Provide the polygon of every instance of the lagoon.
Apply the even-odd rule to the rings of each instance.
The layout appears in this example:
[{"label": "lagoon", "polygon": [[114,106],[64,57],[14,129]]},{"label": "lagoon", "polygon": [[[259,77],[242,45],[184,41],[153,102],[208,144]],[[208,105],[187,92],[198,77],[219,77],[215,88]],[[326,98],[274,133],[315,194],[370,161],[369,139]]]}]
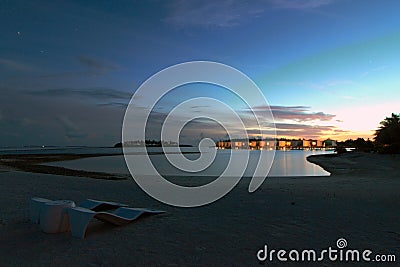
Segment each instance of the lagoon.
[{"label": "lagoon", "polygon": [[[319,166],[306,161],[306,157],[312,155],[333,153],[333,151],[315,150],[295,150],[281,151],[279,150],[275,152],[275,157],[270,171],[268,177],[277,177],[316,176],[328,176],[331,174]],[[130,174],[123,155],[116,155],[114,156],[103,156],[91,158],[86,158],[61,162],[47,163],[46,165],[56,166],[79,170],[103,172],[119,174]],[[194,174],[178,170],[167,161],[165,155],[159,154],[152,154],[150,158],[153,164],[162,175],[173,176],[216,176],[220,175],[227,165],[231,153],[238,153],[238,151],[230,150],[217,150],[215,159],[209,167],[202,171]],[[250,151],[249,158],[249,164],[243,176],[251,176],[258,161],[258,155],[259,151]],[[193,160],[199,157],[199,154],[190,154],[184,154],[188,159]],[[161,148],[150,148],[147,150],[154,153],[161,152]],[[180,148],[185,152],[194,152],[196,148]],[[132,148],[130,152],[134,153],[136,149]],[[267,152],[272,153],[272,151]]]}]

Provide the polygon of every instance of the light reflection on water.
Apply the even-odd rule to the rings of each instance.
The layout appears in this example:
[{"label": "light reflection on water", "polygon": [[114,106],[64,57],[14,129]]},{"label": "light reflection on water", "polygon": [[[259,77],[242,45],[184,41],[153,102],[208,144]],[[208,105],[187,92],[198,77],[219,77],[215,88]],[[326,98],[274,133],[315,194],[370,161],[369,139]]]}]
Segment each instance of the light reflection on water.
[{"label": "light reflection on water", "polygon": [[[290,150],[288,151],[276,151],[274,161],[272,167],[268,176],[272,177],[293,176],[326,176],[330,174],[317,165],[310,163],[306,160],[307,156],[311,155],[333,153],[332,151],[314,150],[310,151],[296,150]],[[121,154],[116,156],[112,156],[80,159],[76,160],[60,162],[56,162],[48,165],[59,166],[67,168],[91,171],[95,171],[112,173],[129,174],[124,158]],[[203,171],[194,175],[196,176],[217,176],[222,173],[229,159],[231,150],[218,150],[216,159],[210,167]],[[192,176],[192,173],[187,173],[178,170],[168,163],[164,155],[153,155],[150,157],[158,171],[164,175],[181,176]],[[258,155],[259,151],[250,151],[250,156],[249,165],[245,172],[245,176],[251,176],[252,170],[258,161]],[[193,159],[198,158],[198,154],[185,154],[186,158]],[[159,152],[161,148],[148,148],[152,152]],[[196,148],[182,148],[182,151],[194,151]],[[135,152],[134,147],[130,151]]]}]

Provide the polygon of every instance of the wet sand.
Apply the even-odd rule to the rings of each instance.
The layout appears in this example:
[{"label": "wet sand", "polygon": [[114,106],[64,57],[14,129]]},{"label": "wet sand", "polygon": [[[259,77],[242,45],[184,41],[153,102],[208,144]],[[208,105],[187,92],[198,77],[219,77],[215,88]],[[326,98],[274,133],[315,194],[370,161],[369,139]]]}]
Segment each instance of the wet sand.
[{"label": "wet sand", "polygon": [[34,173],[49,174],[89,178],[100,179],[115,180],[126,179],[129,177],[119,175],[106,173],[102,172],[94,172],[64,168],[63,167],[51,166],[46,165],[46,163],[53,162],[86,158],[104,156],[109,156],[120,155],[118,154],[29,154],[17,155],[0,155],[0,169],[11,169]]},{"label": "wet sand", "polygon": [[[333,174],[329,177],[268,178],[257,192],[249,194],[247,190],[249,179],[244,179],[226,196],[214,203],[200,208],[175,208],[156,201],[143,192],[131,179],[119,180],[90,179],[82,177],[26,172],[16,170],[10,165],[2,165],[0,173],[0,266],[141,266],[145,265],[162,266],[218,266],[237,265],[256,266],[260,264],[256,257],[257,251],[267,244],[270,249],[310,249],[321,250],[330,246],[335,247],[337,238],[345,238],[350,248],[369,249],[376,253],[395,254],[399,262],[400,240],[400,156],[365,154],[354,153],[336,156],[314,156],[309,159]],[[39,226],[29,223],[29,198],[37,196],[53,199],[70,199],[78,202],[90,198],[123,202],[135,207],[145,207],[166,210],[165,214],[144,218],[123,227],[113,227],[100,222],[93,222],[89,227],[86,239],[82,240],[71,237],[70,233],[46,234],[41,232]],[[327,261],[314,266],[343,266],[340,262],[334,263]],[[187,178],[186,183],[195,183],[196,178]],[[273,263],[266,262],[269,266],[280,263],[275,259]]]}]

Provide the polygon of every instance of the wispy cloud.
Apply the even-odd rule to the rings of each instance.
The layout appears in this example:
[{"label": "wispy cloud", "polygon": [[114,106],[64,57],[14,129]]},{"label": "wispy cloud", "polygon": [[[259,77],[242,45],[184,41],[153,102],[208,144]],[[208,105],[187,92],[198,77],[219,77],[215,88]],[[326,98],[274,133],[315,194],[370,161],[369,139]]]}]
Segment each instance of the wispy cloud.
[{"label": "wispy cloud", "polygon": [[236,26],[250,19],[253,19],[261,16],[270,9],[287,9],[308,10],[331,4],[334,0],[261,0],[248,2],[228,0],[218,1],[191,1],[179,0],[172,2],[169,6],[169,13],[164,20],[166,22],[181,28],[194,26],[210,28],[227,28]]},{"label": "wispy cloud", "polygon": [[302,129],[300,130],[309,129],[317,129],[327,131],[327,130],[331,130],[334,126],[318,126],[306,124],[302,124],[286,123],[275,123],[276,128],[279,129],[293,130],[297,130]]},{"label": "wispy cloud", "polygon": [[33,69],[33,67],[25,63],[22,63],[14,60],[2,58],[0,58],[0,68],[2,67],[9,70],[24,71],[32,71]]},{"label": "wispy cloud", "polygon": [[90,72],[86,71],[69,71],[67,72],[62,72],[40,75],[39,78],[44,79],[68,79],[80,77],[90,77],[94,76],[95,77],[100,75],[97,73]]},{"label": "wispy cloud", "polygon": [[119,66],[103,61],[99,59],[83,55],[75,57],[76,62],[85,69],[78,71],[68,71],[43,75],[40,76],[40,78],[49,79],[57,79],[83,77],[101,76],[107,74],[108,72],[120,70]]},{"label": "wispy cloud", "polygon": [[101,72],[117,70],[119,68],[118,67],[109,63],[104,62],[98,59],[91,57],[82,55],[77,57],[77,61],[87,68],[93,71]]},{"label": "wispy cloud", "polygon": [[131,97],[131,93],[126,92],[106,87],[93,87],[91,88],[78,88],[80,89],[72,88],[64,88],[48,89],[36,91],[25,91],[25,93],[31,95],[35,96],[52,97],[71,97],[88,98],[100,100],[110,100],[114,99],[130,101],[129,100]]},{"label": "wispy cloud", "polygon": [[381,65],[383,66],[379,66],[371,69],[367,71],[366,71],[362,74],[361,75],[362,78],[366,77],[373,73],[382,71],[390,67],[389,65]]},{"label": "wispy cloud", "polygon": [[332,136],[339,133],[343,133],[344,131],[337,128],[337,127],[333,126],[311,125],[306,124],[276,123],[276,132],[278,137],[285,137],[308,138],[319,138],[328,134]]},{"label": "wispy cloud", "polygon": [[98,104],[98,106],[103,107],[115,107],[122,108],[126,109],[128,105],[128,103],[112,102],[108,102],[110,103],[102,103]]},{"label": "wispy cloud", "polygon": [[170,14],[163,20],[166,22],[179,27],[195,26],[208,27],[230,27],[238,25],[240,20],[242,19],[243,13],[248,13],[242,2],[236,1],[214,1],[210,2],[198,1],[190,1],[180,0],[173,2],[170,6]]},{"label": "wispy cloud", "polygon": [[322,112],[312,112],[311,107],[305,106],[271,106],[267,107],[263,106],[258,106],[251,109],[255,112],[260,111],[264,111],[270,108],[275,120],[291,120],[299,122],[314,121],[318,120],[321,121],[329,121],[333,119],[336,115],[329,114]]},{"label": "wispy cloud", "polygon": [[271,1],[267,1],[274,5],[276,8],[287,9],[314,9],[323,6],[331,4],[335,1],[332,0],[269,0]]},{"label": "wispy cloud", "polygon": [[85,138],[88,134],[80,130],[82,129],[78,126],[66,116],[62,116],[64,117],[58,117],[58,120],[61,124],[65,130],[65,135],[67,138],[74,139],[81,138]]},{"label": "wispy cloud", "polygon": [[191,109],[202,108],[208,108],[211,106],[209,105],[195,105],[190,107]]}]

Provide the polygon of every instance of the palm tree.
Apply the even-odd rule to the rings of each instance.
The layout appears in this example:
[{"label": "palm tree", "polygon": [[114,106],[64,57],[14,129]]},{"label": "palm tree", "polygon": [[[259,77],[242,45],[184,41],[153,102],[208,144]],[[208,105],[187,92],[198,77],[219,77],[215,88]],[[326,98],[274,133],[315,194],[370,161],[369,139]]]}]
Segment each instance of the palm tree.
[{"label": "palm tree", "polygon": [[374,138],[377,144],[381,147],[391,147],[391,149],[389,149],[391,153],[396,152],[398,152],[400,147],[400,114],[396,114],[392,113],[391,117],[387,117],[381,122],[380,123],[381,126],[376,130],[375,134],[375,138]]}]

